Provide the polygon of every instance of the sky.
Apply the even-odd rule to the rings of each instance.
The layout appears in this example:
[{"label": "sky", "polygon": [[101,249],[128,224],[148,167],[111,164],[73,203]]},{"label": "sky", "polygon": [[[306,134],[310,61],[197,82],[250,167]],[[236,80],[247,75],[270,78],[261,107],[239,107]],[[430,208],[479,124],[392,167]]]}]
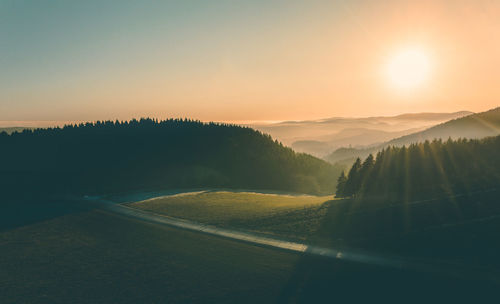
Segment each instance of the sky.
[{"label": "sky", "polygon": [[[344,116],[355,117],[389,115],[412,112],[450,112],[464,110],[479,112],[500,106],[500,0],[407,1],[401,0],[330,1],[256,0],[248,1],[228,0],[142,1],[0,0],[0,121],[75,121],[112,119],[186,117],[208,121],[259,121],[300,120]],[[396,78],[406,75],[387,76],[388,67],[408,52],[417,52],[425,58],[426,70],[418,82],[409,86],[399,86]],[[420,73],[422,63],[414,63],[404,67],[406,73]]]}]

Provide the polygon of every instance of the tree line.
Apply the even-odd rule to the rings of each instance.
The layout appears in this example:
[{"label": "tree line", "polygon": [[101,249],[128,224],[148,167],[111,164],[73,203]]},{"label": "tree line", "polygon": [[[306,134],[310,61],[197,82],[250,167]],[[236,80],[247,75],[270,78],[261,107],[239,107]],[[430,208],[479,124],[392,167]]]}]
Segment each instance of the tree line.
[{"label": "tree line", "polygon": [[462,194],[489,188],[494,188],[500,186],[500,136],[481,139],[436,140],[399,147],[389,146],[377,153],[375,157],[371,154],[362,161],[358,157],[347,173],[342,172],[338,179],[336,197],[359,197],[364,196],[390,198],[405,200],[430,197],[443,194],[452,195]]},{"label": "tree line", "polygon": [[213,187],[271,189],[316,194],[327,194],[333,192],[340,169],[324,161],[309,155],[298,153],[274,140],[270,136],[249,128],[229,124],[209,123],[186,119],[173,119],[161,120],[145,118],[140,120],[120,121],[101,121],[71,125],[58,128],[27,130],[10,134],[0,132],[0,187],[4,191],[18,192],[77,193],[98,193],[150,189]]}]

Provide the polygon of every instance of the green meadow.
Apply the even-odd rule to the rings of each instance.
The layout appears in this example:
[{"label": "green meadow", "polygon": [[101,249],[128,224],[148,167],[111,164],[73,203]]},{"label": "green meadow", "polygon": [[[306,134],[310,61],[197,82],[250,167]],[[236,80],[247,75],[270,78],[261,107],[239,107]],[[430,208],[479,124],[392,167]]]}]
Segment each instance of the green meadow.
[{"label": "green meadow", "polygon": [[[477,300],[477,291],[484,298],[495,294],[497,285],[487,280],[465,279],[437,274],[335,260],[284,251],[173,228],[111,213],[100,209],[88,210],[79,210],[0,231],[0,245],[2,252],[0,263],[0,303],[284,303],[316,303],[337,301],[348,302],[365,302],[377,297],[391,303],[421,303],[427,300],[430,293],[434,301]],[[427,292],[414,295],[415,286]]]},{"label": "green meadow", "polygon": [[156,213],[226,228],[239,229],[282,236],[293,239],[306,239],[316,232],[324,218],[327,209],[325,203],[332,200],[332,196],[320,196],[276,193],[267,193],[236,191],[198,191],[158,197],[128,204],[128,206]]},{"label": "green meadow", "polygon": [[290,253],[248,245],[241,243],[147,223],[98,210],[66,215],[18,228],[0,232],[0,245],[2,252],[0,263],[0,303],[180,303],[203,302],[233,303],[249,302],[248,296],[257,301],[271,302],[276,300],[300,257]]},{"label": "green meadow", "polygon": [[[499,191],[480,192],[466,196],[444,197],[429,200],[401,203],[370,199],[333,199],[327,196],[320,196],[234,191],[218,191],[214,190],[182,193],[157,197],[127,204],[128,206],[155,213],[225,228],[261,233],[291,240],[343,250],[362,250],[378,254],[428,260],[446,260],[465,265],[465,273],[483,261],[488,261],[489,265],[498,265],[496,256],[500,249],[493,241],[500,222],[500,209],[497,202]],[[490,271],[497,272],[497,266]]]}]

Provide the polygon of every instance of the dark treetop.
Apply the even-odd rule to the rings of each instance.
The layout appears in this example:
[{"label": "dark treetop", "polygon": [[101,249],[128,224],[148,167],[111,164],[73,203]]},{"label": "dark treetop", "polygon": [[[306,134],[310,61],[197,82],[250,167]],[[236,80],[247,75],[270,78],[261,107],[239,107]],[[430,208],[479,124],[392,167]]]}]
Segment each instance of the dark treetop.
[{"label": "dark treetop", "polygon": [[486,189],[500,187],[500,136],[486,138],[479,140],[475,139],[469,140],[465,139],[441,141],[437,140],[400,147],[389,146],[378,153],[375,158],[371,155],[362,162],[359,157],[347,175],[341,175],[338,185],[337,196],[343,197],[356,196],[366,196],[405,199],[427,198],[439,195],[455,195],[469,193]]},{"label": "dark treetop", "polygon": [[0,175],[1,187],[12,192],[83,193],[98,193],[150,189],[213,187],[270,189],[319,194],[333,193],[340,169],[309,155],[297,153],[274,140],[269,136],[249,128],[232,125],[202,122],[184,119],[172,119],[161,121],[150,119],[142,119],[125,122],[109,121],[66,126],[62,128],[27,130],[10,134],[0,132]]}]

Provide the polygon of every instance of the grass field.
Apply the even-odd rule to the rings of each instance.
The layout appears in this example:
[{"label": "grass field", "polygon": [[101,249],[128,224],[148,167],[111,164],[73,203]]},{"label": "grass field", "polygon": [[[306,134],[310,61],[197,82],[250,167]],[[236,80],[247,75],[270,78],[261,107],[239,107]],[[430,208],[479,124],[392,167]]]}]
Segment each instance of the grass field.
[{"label": "grass field", "polygon": [[200,191],[159,197],[129,204],[132,207],[157,213],[222,227],[227,227],[283,236],[294,239],[306,239],[316,232],[326,213],[325,202],[329,201],[332,197],[324,196],[294,195],[250,192],[211,191]]},{"label": "grass field", "polygon": [[500,272],[500,263],[496,258],[500,252],[496,235],[500,228],[500,208],[497,202],[499,191],[480,193],[452,198],[442,198],[408,204],[391,204],[366,199],[361,201],[331,200],[327,197],[282,195],[246,192],[211,191],[202,191],[155,198],[129,204],[133,207],[158,213],[222,227],[269,233],[290,239],[298,239],[310,244],[316,244],[337,249],[359,249],[371,252],[412,258],[433,259],[481,268],[487,264],[496,277]]},{"label": "grass field", "polygon": [[[498,191],[406,205],[389,205],[374,201],[331,200],[327,197],[230,191],[201,191],[194,193],[174,194],[130,204],[135,207],[215,225],[304,238],[306,243],[314,243],[346,251],[353,248],[362,248],[366,253],[386,257],[401,256],[413,261],[431,262],[444,272],[413,268],[400,269],[317,257],[257,246],[204,234],[181,230],[116,214],[100,209],[100,204],[75,201],[40,201],[28,199],[3,203],[0,215],[0,303],[262,303],[304,303],[333,302],[364,303],[375,300],[387,303],[458,302],[499,302],[500,270],[498,236],[500,225]],[[455,206],[461,213],[449,214],[450,206]]]},{"label": "grass field", "polygon": [[493,299],[498,286],[482,281],[471,281],[345,262],[295,254],[171,228],[116,215],[100,210],[92,210],[57,216],[50,219],[0,232],[0,303],[277,303],[312,303],[340,301],[354,303],[379,300],[389,303],[421,303],[429,299],[446,302],[457,300],[480,300]]},{"label": "grass field", "polygon": [[443,197],[431,200],[402,204],[390,204],[376,200],[364,199],[357,201],[337,201],[333,204],[329,204],[327,212],[320,227],[316,232],[314,240],[319,241],[322,245],[337,248],[358,248],[372,252],[417,258],[438,260],[447,263],[454,263],[486,270],[497,280],[500,276],[500,247],[499,243],[500,217],[499,190],[452,197]]},{"label": "grass field", "polygon": [[257,301],[273,301],[279,296],[280,290],[289,277],[299,256],[188,232],[145,223],[98,210],[68,215],[0,233],[1,258],[0,263],[0,303],[146,303],[203,302],[248,302],[249,295]]}]

